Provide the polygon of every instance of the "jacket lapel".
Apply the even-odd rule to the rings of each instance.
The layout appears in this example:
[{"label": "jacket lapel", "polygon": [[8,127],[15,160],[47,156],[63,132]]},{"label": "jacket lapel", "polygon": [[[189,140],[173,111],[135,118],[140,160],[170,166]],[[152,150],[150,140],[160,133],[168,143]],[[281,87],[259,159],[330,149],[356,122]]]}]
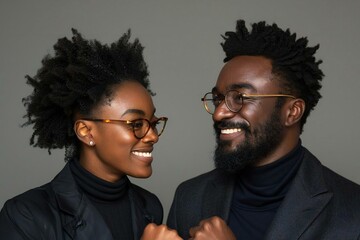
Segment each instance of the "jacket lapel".
[{"label": "jacket lapel", "polygon": [[322,167],[319,161],[306,149],[303,161],[291,187],[282,204],[278,210],[265,238],[267,240],[296,239],[300,239],[301,235],[305,232],[307,228],[321,212],[330,200],[332,197],[332,193],[328,191],[322,176]]},{"label": "jacket lapel", "polygon": [[228,218],[230,210],[233,192],[234,184],[234,177],[226,174],[219,170],[215,170],[215,175],[212,180],[208,182],[205,188],[205,192],[202,206],[201,219],[205,219],[214,216],[218,216],[226,221]]},{"label": "jacket lapel", "polygon": [[155,221],[154,216],[153,216],[146,212],[146,207],[144,206],[144,202],[140,195],[132,188],[130,186],[129,190],[129,194],[131,207],[132,221],[132,225],[133,229],[134,239],[140,239],[142,235],[144,229],[146,225],[150,223]]},{"label": "jacket lapel", "polygon": [[103,219],[93,205],[89,203],[88,199],[78,191],[70,170],[68,163],[64,168],[54,179],[51,184],[56,196],[57,203],[61,211],[60,215],[63,227],[71,239],[75,239],[83,240],[94,239],[111,240],[113,239],[111,234]]}]

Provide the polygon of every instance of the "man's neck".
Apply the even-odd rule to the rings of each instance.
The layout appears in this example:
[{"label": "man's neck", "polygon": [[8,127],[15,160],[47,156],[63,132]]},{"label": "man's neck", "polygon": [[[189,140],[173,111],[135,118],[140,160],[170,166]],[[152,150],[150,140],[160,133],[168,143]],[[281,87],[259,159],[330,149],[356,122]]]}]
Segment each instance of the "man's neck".
[{"label": "man's neck", "polygon": [[288,138],[284,137],[285,140],[281,142],[277,148],[269,154],[263,159],[258,162],[255,166],[263,166],[274,162],[280,159],[286,155],[290,152],[296,147],[300,140],[297,136],[297,138]]}]

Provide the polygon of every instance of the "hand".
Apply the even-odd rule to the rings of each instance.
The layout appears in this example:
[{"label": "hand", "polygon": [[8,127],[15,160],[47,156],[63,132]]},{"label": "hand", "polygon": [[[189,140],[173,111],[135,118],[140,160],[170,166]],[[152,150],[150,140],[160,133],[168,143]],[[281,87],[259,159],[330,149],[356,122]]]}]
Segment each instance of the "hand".
[{"label": "hand", "polygon": [[198,226],[192,227],[189,231],[190,236],[191,238],[189,239],[198,240],[236,240],[236,239],[233,233],[224,220],[219,217],[215,216],[201,221]]},{"label": "hand", "polygon": [[177,233],[177,231],[169,228],[165,225],[157,225],[153,223],[150,223],[145,227],[141,240],[182,240],[182,239]]}]

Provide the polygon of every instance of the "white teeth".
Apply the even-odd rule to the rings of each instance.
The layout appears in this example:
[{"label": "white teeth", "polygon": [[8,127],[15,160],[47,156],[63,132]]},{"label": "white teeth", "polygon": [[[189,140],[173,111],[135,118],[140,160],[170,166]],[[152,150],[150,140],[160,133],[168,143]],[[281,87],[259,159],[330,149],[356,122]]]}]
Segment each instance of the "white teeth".
[{"label": "white teeth", "polygon": [[133,151],[132,153],[135,155],[143,157],[151,157],[152,155],[152,153],[150,152],[141,152]]},{"label": "white teeth", "polygon": [[237,132],[241,132],[241,129],[239,128],[235,128],[237,129],[223,129],[221,130],[221,134],[232,134]]}]

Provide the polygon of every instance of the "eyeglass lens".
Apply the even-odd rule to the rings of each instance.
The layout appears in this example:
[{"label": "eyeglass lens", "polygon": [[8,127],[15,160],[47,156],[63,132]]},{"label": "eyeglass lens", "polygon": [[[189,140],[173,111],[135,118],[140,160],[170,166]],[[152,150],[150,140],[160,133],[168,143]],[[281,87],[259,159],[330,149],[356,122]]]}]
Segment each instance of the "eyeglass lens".
[{"label": "eyeglass lens", "polygon": [[238,112],[242,108],[243,102],[243,98],[242,94],[236,91],[229,91],[225,96],[225,100],[226,104],[230,111],[234,112]]},{"label": "eyeglass lens", "polygon": [[132,126],[134,133],[137,138],[143,138],[148,132],[151,126],[153,130],[158,136],[160,136],[164,129],[165,125],[165,120],[163,119],[158,119],[157,121],[150,123],[148,120],[144,119],[140,119],[138,120],[137,120],[132,123]]},{"label": "eyeglass lens", "polygon": [[243,104],[243,99],[242,95],[238,92],[234,90],[233,92],[232,90],[227,92],[225,96],[221,95],[220,96],[212,93],[207,93],[204,97],[204,104],[207,111],[212,114],[214,113],[216,108],[220,105],[223,100],[225,100],[225,103],[229,110],[234,112],[238,112],[241,108]]}]

